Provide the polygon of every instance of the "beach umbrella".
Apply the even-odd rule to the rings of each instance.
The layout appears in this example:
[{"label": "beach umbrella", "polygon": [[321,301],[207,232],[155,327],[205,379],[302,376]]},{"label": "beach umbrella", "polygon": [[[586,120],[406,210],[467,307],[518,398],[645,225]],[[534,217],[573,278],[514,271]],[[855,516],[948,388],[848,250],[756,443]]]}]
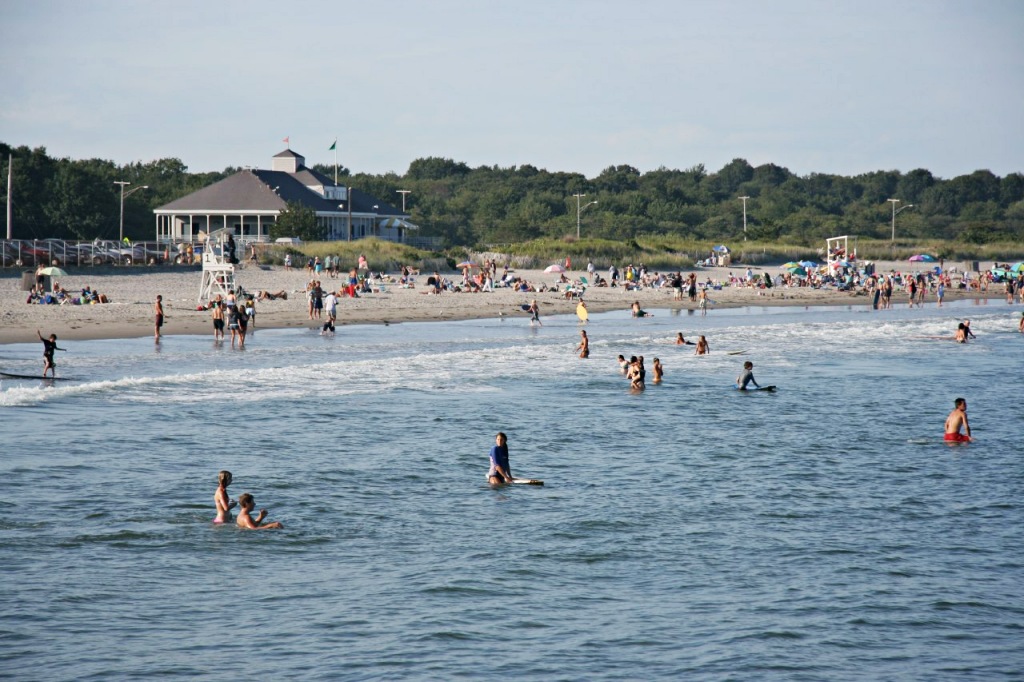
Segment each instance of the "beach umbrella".
[{"label": "beach umbrella", "polygon": [[728,253],[729,251],[728,247],[724,245],[717,245],[719,246],[714,246],[712,250],[716,252],[723,253]]},{"label": "beach umbrella", "polygon": [[790,261],[780,266],[780,269],[787,269],[797,267],[802,267],[802,263],[794,262]]},{"label": "beach umbrella", "polygon": [[1010,271],[1016,273],[1024,272],[1024,260],[1015,264],[1009,268]]},{"label": "beach umbrella", "polygon": [[553,264],[544,269],[544,273],[562,273],[566,272],[565,268],[558,264]]},{"label": "beach umbrella", "polygon": [[467,268],[477,268],[478,266],[470,261],[465,261],[457,264],[456,268],[460,269]]},{"label": "beach umbrella", "polygon": [[807,275],[806,269],[801,266],[797,265],[794,267],[787,268],[791,274],[803,277]]},{"label": "beach umbrella", "polygon": [[918,254],[910,257],[908,262],[934,262],[935,258],[927,254]]},{"label": "beach umbrella", "polygon": [[806,260],[799,262],[799,265],[805,268],[813,268],[818,266],[817,262]]},{"label": "beach umbrella", "polygon": [[832,265],[833,268],[845,267],[849,267],[849,262],[845,260],[838,260],[840,261],[833,262]]},{"label": "beach umbrella", "polygon": [[52,266],[41,269],[39,273],[45,276],[58,277],[67,277],[69,273],[58,267]]}]

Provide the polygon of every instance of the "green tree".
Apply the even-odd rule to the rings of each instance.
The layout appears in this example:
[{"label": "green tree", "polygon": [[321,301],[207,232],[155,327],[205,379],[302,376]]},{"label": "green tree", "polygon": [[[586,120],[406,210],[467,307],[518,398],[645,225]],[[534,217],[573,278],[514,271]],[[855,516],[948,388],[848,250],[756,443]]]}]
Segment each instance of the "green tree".
[{"label": "green tree", "polygon": [[280,212],[275,223],[270,227],[270,237],[274,239],[290,237],[297,237],[305,241],[319,241],[324,239],[326,235],[326,229],[318,225],[314,209],[297,202],[288,202],[285,209]]}]

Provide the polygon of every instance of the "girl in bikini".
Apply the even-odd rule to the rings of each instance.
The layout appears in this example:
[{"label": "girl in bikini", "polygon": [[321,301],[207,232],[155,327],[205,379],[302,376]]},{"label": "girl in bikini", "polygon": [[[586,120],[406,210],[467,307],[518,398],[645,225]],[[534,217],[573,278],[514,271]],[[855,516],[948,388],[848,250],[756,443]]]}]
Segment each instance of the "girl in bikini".
[{"label": "girl in bikini", "polygon": [[218,475],[218,488],[214,496],[217,513],[213,523],[217,524],[224,523],[231,520],[230,509],[236,506],[236,501],[229,499],[227,488],[232,481],[232,474],[226,470],[221,470]]}]

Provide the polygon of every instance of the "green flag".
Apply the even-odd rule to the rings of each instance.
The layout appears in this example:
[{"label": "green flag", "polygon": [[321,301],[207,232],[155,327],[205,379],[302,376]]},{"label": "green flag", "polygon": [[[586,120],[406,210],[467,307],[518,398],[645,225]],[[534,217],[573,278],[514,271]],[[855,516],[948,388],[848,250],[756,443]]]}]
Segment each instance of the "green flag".
[{"label": "green flag", "polygon": [[329,148],[329,152],[331,150],[335,150],[336,148],[336,141],[337,143],[336,139]]}]

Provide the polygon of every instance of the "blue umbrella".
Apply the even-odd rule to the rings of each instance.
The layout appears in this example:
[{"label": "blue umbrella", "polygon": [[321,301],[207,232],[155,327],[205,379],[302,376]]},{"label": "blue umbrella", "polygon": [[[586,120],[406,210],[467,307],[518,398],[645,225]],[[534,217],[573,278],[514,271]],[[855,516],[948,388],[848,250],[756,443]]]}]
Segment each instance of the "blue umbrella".
[{"label": "blue umbrella", "polygon": [[817,263],[813,261],[806,260],[804,261],[800,261],[798,264],[805,268],[813,268],[817,267]]},{"label": "blue umbrella", "polygon": [[726,253],[730,250],[724,245],[717,245],[719,246],[714,246],[712,250],[716,252],[725,253]]}]

